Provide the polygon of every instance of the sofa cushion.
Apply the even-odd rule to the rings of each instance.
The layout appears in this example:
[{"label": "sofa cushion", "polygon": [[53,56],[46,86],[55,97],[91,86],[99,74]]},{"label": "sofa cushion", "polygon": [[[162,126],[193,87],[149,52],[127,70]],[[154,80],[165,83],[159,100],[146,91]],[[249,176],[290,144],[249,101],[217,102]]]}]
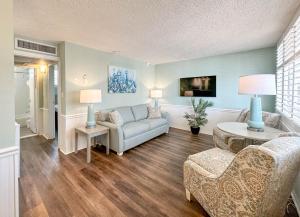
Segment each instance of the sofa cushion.
[{"label": "sofa cushion", "polygon": [[160,107],[157,109],[154,108],[150,106],[148,106],[148,112],[149,114],[148,119],[152,119],[161,118],[162,116],[161,112],[161,108]]},{"label": "sofa cushion", "polygon": [[127,106],[125,107],[120,107],[113,109],[116,111],[118,111],[123,119],[124,124],[126,123],[135,121],[131,108],[132,107]]},{"label": "sofa cushion", "polygon": [[118,126],[122,126],[124,122],[122,117],[118,111],[113,111],[109,113],[109,116],[110,122]]},{"label": "sofa cushion", "polygon": [[235,154],[230,152],[231,151],[223,150],[218,148],[214,148],[206,151],[205,151],[192,155],[189,156],[188,159],[199,165],[201,167],[207,171],[215,175],[220,176],[225,170],[229,165],[231,163],[235,156]]},{"label": "sofa cushion", "polygon": [[148,111],[147,106],[146,104],[142,104],[140,105],[133,106],[131,107],[135,120],[138,121],[144,119],[146,119],[148,116]]},{"label": "sofa cushion", "polygon": [[154,129],[161,126],[168,124],[168,121],[165,119],[161,118],[158,118],[154,119],[149,119],[138,121],[149,125],[150,129]]},{"label": "sofa cushion", "polygon": [[141,134],[146,132],[150,130],[150,128],[149,124],[139,121],[137,122],[131,122],[124,125],[123,126],[123,134],[125,139],[133,137]]}]

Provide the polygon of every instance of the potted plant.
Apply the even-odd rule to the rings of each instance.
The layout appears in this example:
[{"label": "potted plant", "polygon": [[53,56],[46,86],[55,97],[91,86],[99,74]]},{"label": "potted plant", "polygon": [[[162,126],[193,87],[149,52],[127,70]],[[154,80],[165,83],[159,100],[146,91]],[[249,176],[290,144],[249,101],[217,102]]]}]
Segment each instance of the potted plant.
[{"label": "potted plant", "polygon": [[204,126],[207,122],[208,120],[206,119],[207,115],[206,112],[206,108],[209,107],[213,106],[213,103],[202,99],[200,98],[197,104],[195,98],[191,98],[191,100],[193,108],[193,112],[194,113],[190,114],[186,112],[184,116],[185,120],[186,118],[193,134],[198,135],[200,130],[200,126]]}]

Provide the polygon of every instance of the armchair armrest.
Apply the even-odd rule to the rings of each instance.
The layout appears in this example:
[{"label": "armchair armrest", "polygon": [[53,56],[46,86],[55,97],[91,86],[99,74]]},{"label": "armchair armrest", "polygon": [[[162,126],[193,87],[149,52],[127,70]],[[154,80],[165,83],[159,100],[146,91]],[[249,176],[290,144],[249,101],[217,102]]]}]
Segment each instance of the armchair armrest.
[{"label": "armchair armrest", "polygon": [[97,124],[108,127],[110,130],[110,148],[115,151],[119,153],[123,152],[124,151],[123,142],[123,131],[121,126],[117,126],[117,125],[110,122],[105,122],[97,121]]},{"label": "armchair armrest", "polygon": [[199,179],[197,180],[205,179],[212,182],[215,182],[218,177],[215,175],[207,171],[201,167],[197,164],[190,160],[186,160],[184,163],[183,172],[184,170],[184,185],[187,190],[191,191],[193,187],[192,185],[191,187],[192,183],[197,183],[191,180],[194,179],[192,180]]}]

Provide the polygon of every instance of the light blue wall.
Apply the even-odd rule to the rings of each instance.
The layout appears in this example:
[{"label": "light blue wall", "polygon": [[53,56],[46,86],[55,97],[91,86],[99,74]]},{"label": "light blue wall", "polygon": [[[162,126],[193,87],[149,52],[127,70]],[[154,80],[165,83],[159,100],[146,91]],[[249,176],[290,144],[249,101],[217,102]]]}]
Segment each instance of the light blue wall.
[{"label": "light blue wall", "polygon": [[0,26],[1,30],[0,39],[0,98],[1,102],[0,117],[0,125],[1,123],[0,132],[0,148],[8,147],[15,145],[15,118],[14,95],[15,91],[14,86],[14,55],[13,51],[14,51],[13,14],[13,0],[1,0],[0,5]]},{"label": "light blue wall", "polygon": [[[154,66],[149,66],[144,62],[112,54],[70,43],[65,42],[60,45],[60,47],[62,78],[62,89],[63,93],[62,102],[62,113],[68,115],[82,113],[86,112],[87,106],[79,103],[79,93],[80,89],[98,88],[102,89],[102,103],[95,106],[96,110],[120,106],[133,105],[149,102],[149,89],[154,87],[155,75]],[[109,94],[107,86],[108,84],[108,65],[113,65],[136,70],[137,86],[137,93],[119,94]],[[83,78],[83,74],[87,74],[87,79],[85,84]]]},{"label": "light blue wall", "polygon": [[[155,69],[156,81],[156,86],[163,89],[163,98],[160,103],[164,103],[182,105],[190,105],[190,97],[179,97],[179,78],[198,76],[217,75],[217,97],[211,98],[205,98],[214,102],[214,107],[223,108],[230,108],[237,109],[249,107],[250,96],[244,95],[238,95],[238,83],[240,75],[245,75],[257,73],[275,73],[275,57],[276,51],[274,47],[270,48],[267,48],[232,54],[196,59],[171,63],[156,65]],[[275,96],[264,96],[262,100],[264,110],[269,111],[274,111],[275,100]]]}]

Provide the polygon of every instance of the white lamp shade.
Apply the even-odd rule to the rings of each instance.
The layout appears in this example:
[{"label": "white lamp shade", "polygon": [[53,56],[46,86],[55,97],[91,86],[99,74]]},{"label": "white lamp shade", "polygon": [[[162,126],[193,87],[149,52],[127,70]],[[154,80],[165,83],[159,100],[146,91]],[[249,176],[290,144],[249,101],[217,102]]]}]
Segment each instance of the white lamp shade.
[{"label": "white lamp shade", "polygon": [[162,90],[160,89],[154,89],[150,90],[150,97],[153,98],[161,98],[162,96]]},{"label": "white lamp shade", "polygon": [[90,89],[86,90],[80,90],[80,103],[86,103],[90,104],[99,103],[102,101],[102,97],[101,90],[99,89]]},{"label": "white lamp shade", "polygon": [[268,95],[276,95],[276,89],[275,74],[255,74],[253,75],[241,76],[239,80],[239,94]]}]

